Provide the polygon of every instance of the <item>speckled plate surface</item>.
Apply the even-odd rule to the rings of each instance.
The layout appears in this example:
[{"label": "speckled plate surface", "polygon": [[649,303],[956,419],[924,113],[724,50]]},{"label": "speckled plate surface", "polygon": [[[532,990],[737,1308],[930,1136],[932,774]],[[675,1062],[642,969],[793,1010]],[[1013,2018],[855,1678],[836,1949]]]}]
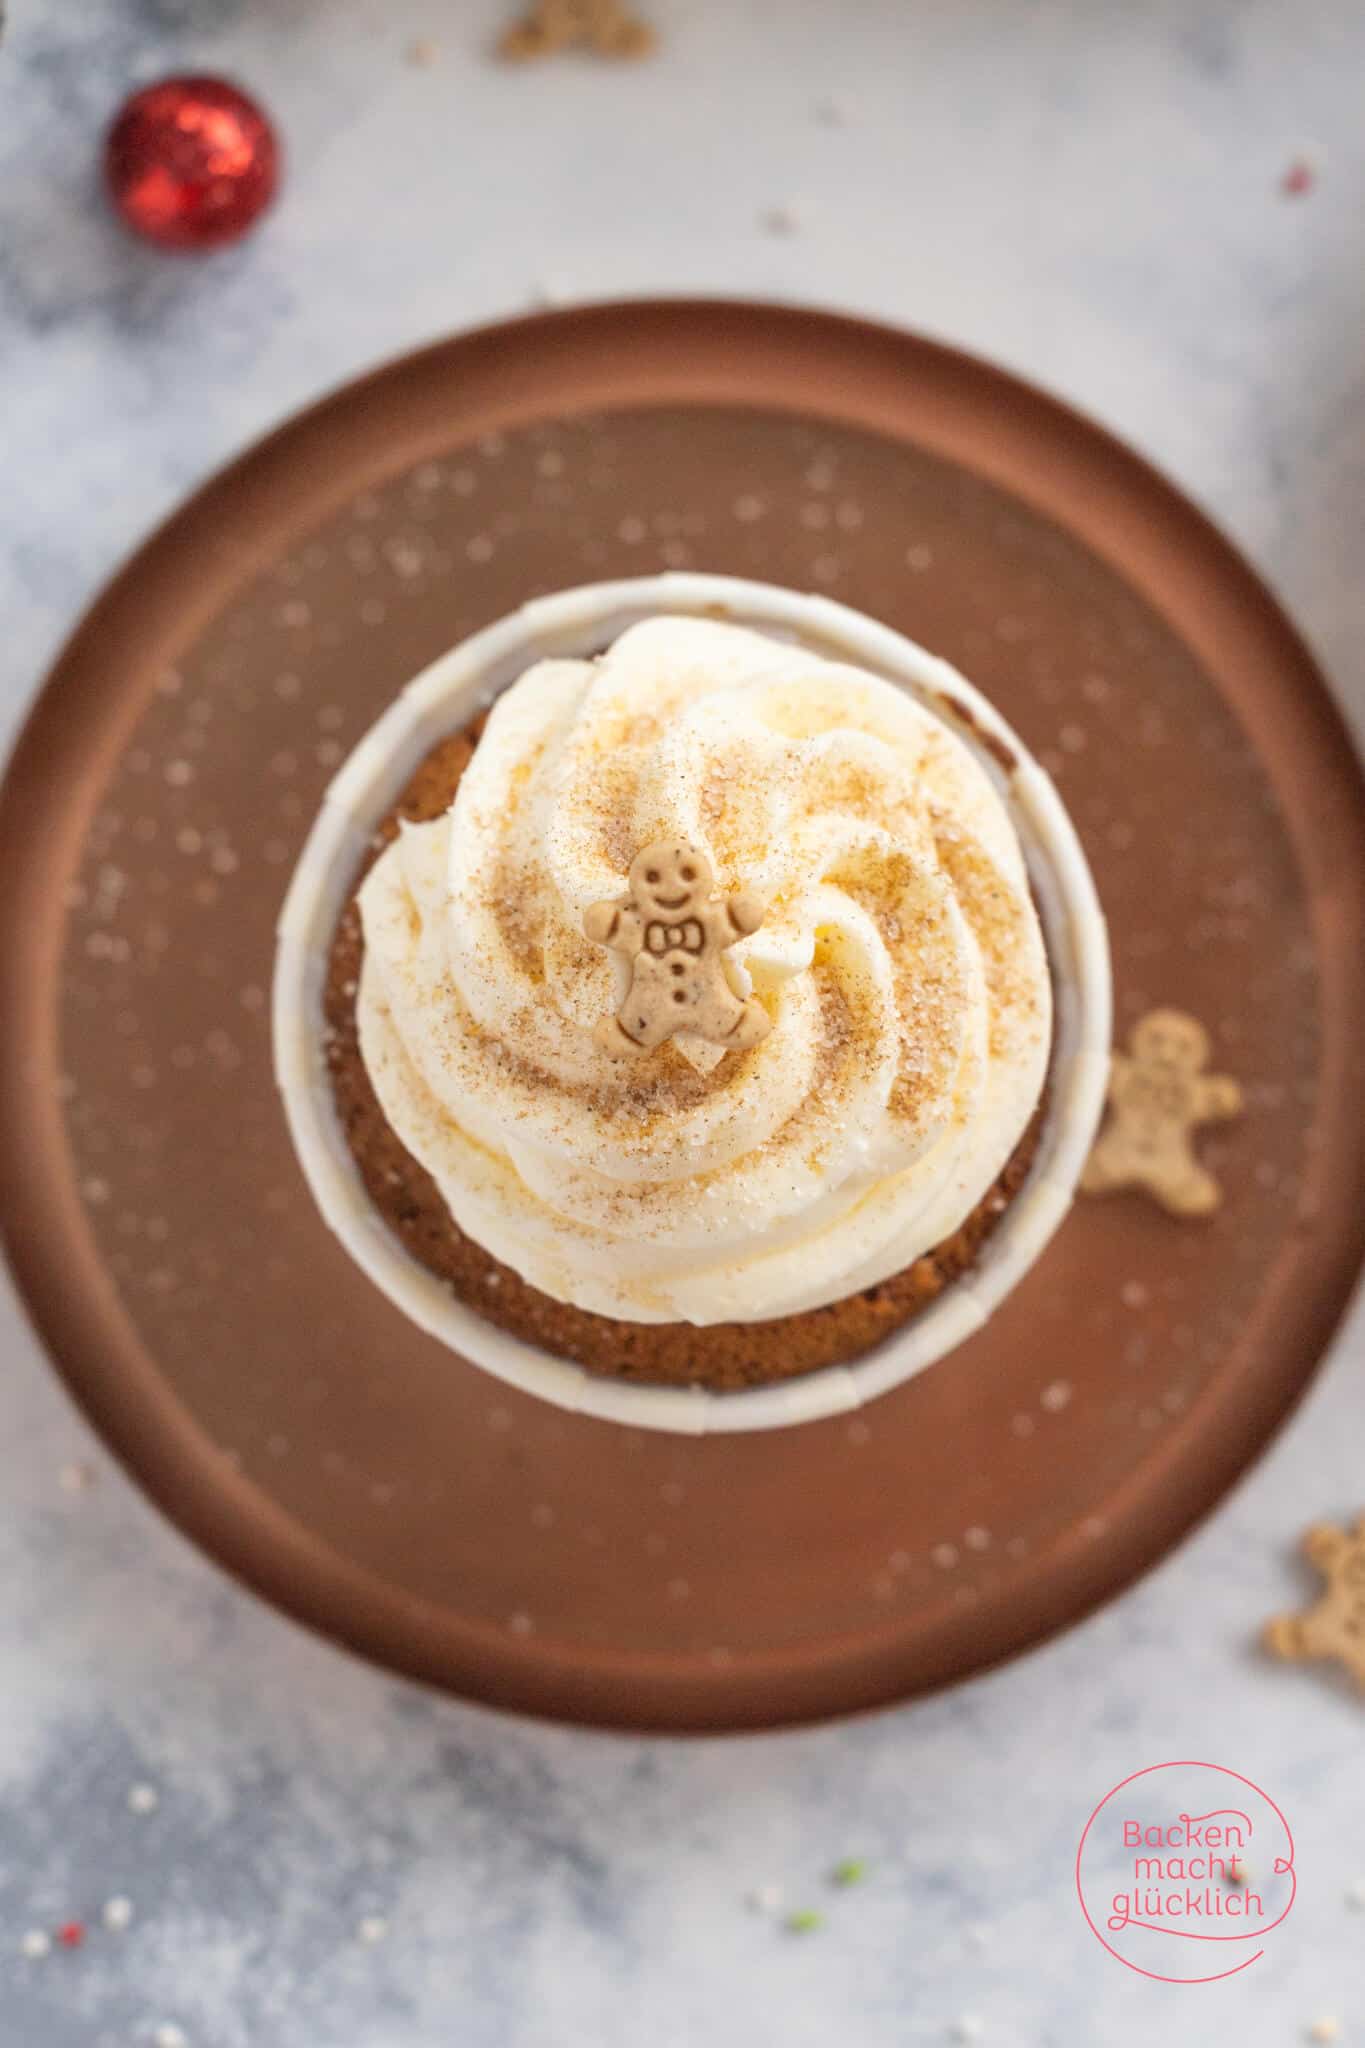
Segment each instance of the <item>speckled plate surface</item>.
[{"label": "speckled plate surface", "polygon": [[[1261,585],[1196,512],[1131,454],[1054,402],[955,352],[866,324],[780,309],[683,302],[584,309],[469,335],[391,365],[288,425],[199,493],[120,575],[68,645],[21,739],[1,801],[0,1216],[18,1282],[68,1384],[117,1452],[190,1536],[295,1616],[373,1658],[487,1702],[592,1722],[679,1730],[767,1725],[875,1705],[945,1682],[1039,1640],[1127,1582],[1214,1504],[1303,1390],[1339,1316],[1365,1249],[1365,1135],[1361,1123],[1365,800],[1346,736],[1309,657]],[[349,1264],[316,1215],[291,1153],[271,1078],[266,1006],[276,909],[330,773],[400,684],[441,650],[534,592],[659,567],[697,566],[828,591],[899,627],[964,668],[1060,780],[1112,921],[1120,1028],[1158,1001],[1196,1011],[1249,1106],[1204,1146],[1228,1199],[1211,1224],[1178,1224],[1136,1198],[1081,1203],[1039,1266],[981,1336],[862,1416],[756,1437],[690,1442],[568,1416],[504,1390],[417,1332]]]}]

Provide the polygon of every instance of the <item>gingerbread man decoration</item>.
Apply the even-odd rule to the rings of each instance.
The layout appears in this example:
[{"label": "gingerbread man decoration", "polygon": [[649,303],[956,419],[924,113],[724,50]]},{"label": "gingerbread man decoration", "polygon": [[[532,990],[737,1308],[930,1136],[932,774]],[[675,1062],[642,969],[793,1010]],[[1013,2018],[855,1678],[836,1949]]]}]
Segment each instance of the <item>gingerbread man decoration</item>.
[{"label": "gingerbread man decoration", "polygon": [[649,845],[631,862],[628,892],[619,899],[591,904],[583,919],[587,938],[620,954],[631,968],[630,988],[615,1014],[600,1020],[593,1037],[600,1048],[616,1058],[648,1053],[678,1032],[690,1032],[730,1051],[755,1046],[771,1029],[771,1020],[757,997],[740,998],[730,985],[721,956],[725,949],[760,927],[766,910],[761,900],[747,889],[715,901],[713,875],[706,857],[685,841],[665,840]]},{"label": "gingerbread man decoration", "polygon": [[653,31],[621,4],[621,0],[536,0],[527,15],[504,33],[498,46],[503,57],[516,62],[551,54],[582,43],[603,56],[630,59],[647,55],[655,45]]},{"label": "gingerbread man decoration", "polygon": [[1088,1160],[1079,1185],[1089,1195],[1137,1187],[1150,1195],[1171,1214],[1182,1217],[1208,1216],[1219,1204],[1223,1195],[1216,1178],[1198,1163],[1192,1148],[1192,1132],[1201,1123],[1235,1117],[1242,1109],[1242,1091],[1231,1077],[1204,1073],[1210,1053],[1209,1035],[1195,1018],[1173,1009],[1159,1009],[1145,1016],[1131,1032],[1131,1054],[1113,1054],[1108,1089],[1111,1115]]},{"label": "gingerbread man decoration", "polygon": [[1327,1588],[1316,1604],[1303,1613],[1278,1616],[1265,1625],[1262,1644],[1273,1655],[1287,1660],[1334,1659],[1342,1663],[1365,1688],[1365,1515],[1360,1516],[1351,1531],[1329,1523],[1315,1525],[1306,1532],[1302,1542],[1303,1553],[1327,1580]]}]

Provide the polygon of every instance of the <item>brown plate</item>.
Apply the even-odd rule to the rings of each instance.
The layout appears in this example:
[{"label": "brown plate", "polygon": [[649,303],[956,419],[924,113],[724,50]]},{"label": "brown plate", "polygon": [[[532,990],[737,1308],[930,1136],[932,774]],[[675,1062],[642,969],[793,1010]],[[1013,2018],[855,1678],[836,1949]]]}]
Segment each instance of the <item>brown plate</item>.
[{"label": "brown plate", "polygon": [[[111,1445],[188,1535],[293,1615],[377,1660],[480,1700],[584,1721],[678,1730],[766,1725],[867,1707],[947,1682],[1037,1641],[1129,1582],[1213,1505],[1301,1394],[1342,1310],[1365,1247],[1365,1132],[1361,1121],[1365,798],[1347,738],[1310,658],[1261,584],[1202,518],[1130,452],[1053,401],[956,352],[859,322],[774,308],[680,303],[593,307],[478,332],[402,360],[321,403],[213,480],[134,558],[78,629],[27,724],[1,801],[0,1212],[18,1281],[70,1387]],[[1121,1024],[1159,1000],[1196,1011],[1248,1091],[1248,1114],[1205,1146],[1228,1200],[1211,1224],[1177,1224],[1137,1198],[1082,1203],[1011,1303],[959,1353],[854,1419],[696,1443],[570,1417],[504,1389],[415,1331],[349,1264],[312,1209],[273,1092],[266,1010],[274,918],[295,856],[334,765],[407,678],[442,649],[535,591],[662,566],[697,566],[823,589],[891,622],[963,666],[1061,779],[1112,921]]]}]

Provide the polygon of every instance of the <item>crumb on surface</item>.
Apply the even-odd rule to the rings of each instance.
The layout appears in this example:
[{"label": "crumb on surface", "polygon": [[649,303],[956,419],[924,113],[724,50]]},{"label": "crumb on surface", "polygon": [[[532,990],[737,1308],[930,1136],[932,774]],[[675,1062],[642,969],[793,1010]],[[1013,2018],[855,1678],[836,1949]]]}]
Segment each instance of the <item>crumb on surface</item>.
[{"label": "crumb on surface", "polygon": [[846,94],[830,91],[817,98],[813,106],[813,112],[817,122],[830,127],[842,127],[848,125],[852,114],[852,106]]},{"label": "crumb on surface", "polygon": [[790,237],[798,231],[799,221],[793,208],[786,204],[777,204],[766,207],[760,214],[759,223],[764,232],[775,237]]}]

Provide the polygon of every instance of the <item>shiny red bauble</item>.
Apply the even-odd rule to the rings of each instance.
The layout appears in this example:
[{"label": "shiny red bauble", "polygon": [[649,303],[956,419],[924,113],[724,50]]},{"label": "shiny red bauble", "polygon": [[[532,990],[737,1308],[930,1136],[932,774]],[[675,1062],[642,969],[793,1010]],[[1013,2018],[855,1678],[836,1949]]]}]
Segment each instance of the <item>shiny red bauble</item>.
[{"label": "shiny red bauble", "polygon": [[139,234],[163,247],[186,250],[212,248],[236,240],[254,224],[273,199],[279,179],[281,150],[269,119],[252,100],[228,82],[205,75],[167,78],[139,90],[126,101],[111,126],[106,146],[105,175],[113,202],[126,223]]}]

